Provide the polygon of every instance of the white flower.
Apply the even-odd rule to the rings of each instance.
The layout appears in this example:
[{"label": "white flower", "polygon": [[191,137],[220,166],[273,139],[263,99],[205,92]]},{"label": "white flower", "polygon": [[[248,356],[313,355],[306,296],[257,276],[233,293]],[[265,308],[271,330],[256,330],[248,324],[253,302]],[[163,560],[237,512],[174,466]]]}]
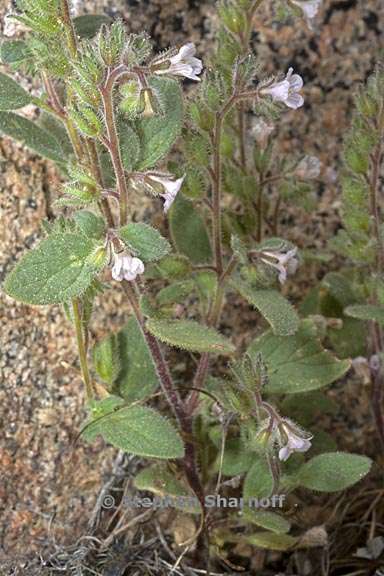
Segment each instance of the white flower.
[{"label": "white flower", "polygon": [[252,128],[252,134],[260,146],[264,146],[269,136],[275,128],[273,124],[265,122],[263,118],[257,118],[254,122]]},{"label": "white flower", "polygon": [[278,278],[282,285],[286,280],[288,275],[294,275],[298,267],[299,263],[298,259],[296,257],[297,252],[297,248],[295,247],[287,252],[272,251],[264,250],[263,249],[261,259],[264,263],[278,270],[279,273]]},{"label": "white flower", "polygon": [[291,0],[292,3],[297,6],[302,10],[304,16],[307,20],[310,25],[311,22],[316,16],[319,10],[320,6],[322,0],[306,0],[302,1],[296,0]]},{"label": "white flower", "polygon": [[183,76],[200,82],[200,79],[197,75],[201,73],[203,66],[202,61],[194,56],[196,52],[195,44],[191,43],[184,44],[175,55],[164,60],[158,60],[155,64],[161,64],[165,62],[169,63],[168,68],[161,68],[152,70],[156,74],[166,74]]},{"label": "white flower", "polygon": [[291,421],[287,419],[282,419],[279,429],[281,438],[285,442],[279,451],[279,459],[282,461],[286,461],[293,452],[306,452],[311,446],[311,440],[313,436],[306,433],[301,430]]},{"label": "white flower", "polygon": [[282,102],[288,107],[294,109],[301,107],[304,103],[304,98],[299,92],[303,86],[303,81],[300,75],[296,74],[293,74],[293,68],[291,67],[286,75],[285,79],[279,82],[275,82],[271,86],[261,89],[260,93],[270,95],[275,102]]},{"label": "white flower", "polygon": [[175,180],[170,178],[166,175],[152,175],[148,175],[149,179],[160,184],[165,191],[159,195],[164,199],[164,204],[163,208],[165,213],[168,211],[175,199],[177,194],[181,187],[185,177],[185,175],[180,178]]},{"label": "white flower", "polygon": [[144,273],[145,268],[143,262],[139,258],[130,256],[130,255],[122,253],[118,253],[114,255],[114,260],[112,270],[112,276],[115,280],[120,281],[124,280],[131,281],[135,280],[136,276],[140,274]]},{"label": "white flower", "polygon": [[299,163],[295,170],[294,174],[299,178],[305,180],[315,179],[319,177],[321,169],[321,162],[317,157],[313,156],[306,155]]}]

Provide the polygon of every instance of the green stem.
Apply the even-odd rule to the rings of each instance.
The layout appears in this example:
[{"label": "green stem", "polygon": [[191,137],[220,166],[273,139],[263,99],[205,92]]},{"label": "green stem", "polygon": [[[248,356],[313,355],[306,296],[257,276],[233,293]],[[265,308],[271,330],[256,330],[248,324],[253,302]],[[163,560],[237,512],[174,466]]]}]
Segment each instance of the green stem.
[{"label": "green stem", "polygon": [[68,0],[61,0],[61,8],[62,22],[64,26],[67,39],[67,43],[72,57],[77,57],[77,39],[76,34],[71,16],[70,11]]},{"label": "green stem", "polygon": [[87,355],[84,336],[83,327],[81,316],[81,309],[79,300],[75,298],[72,300],[73,316],[76,334],[82,378],[85,385],[87,397],[88,401],[92,399],[96,392],[89,371],[87,360]]}]

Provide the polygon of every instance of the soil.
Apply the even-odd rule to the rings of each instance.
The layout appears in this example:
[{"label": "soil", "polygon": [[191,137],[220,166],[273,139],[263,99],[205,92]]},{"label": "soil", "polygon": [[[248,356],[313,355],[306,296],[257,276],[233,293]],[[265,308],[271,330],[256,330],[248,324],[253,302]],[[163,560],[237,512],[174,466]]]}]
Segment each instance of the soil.
[{"label": "soil", "polygon": [[[0,458],[2,477],[0,492],[2,517],[0,562],[4,574],[44,574],[38,567],[38,555],[65,550],[69,557],[91,543],[79,540],[86,533],[90,515],[100,489],[110,478],[114,462],[117,472],[130,476],[136,463],[122,459],[116,463],[116,451],[99,441],[90,445],[76,439],[85,416],[83,391],[72,328],[59,307],[31,307],[19,304],[3,295],[0,320],[1,340],[1,367],[0,410],[3,424]],[[373,70],[384,48],[384,4],[379,0],[324,0],[320,15],[313,31],[301,21],[281,23],[271,16],[278,2],[266,2],[267,7],[255,21],[254,46],[266,72],[285,71],[290,65],[304,77],[306,105],[299,114],[287,113],[279,128],[279,145],[284,154],[294,151],[317,155],[323,163],[322,182],[314,215],[298,209],[289,238],[301,247],[323,247],[339,226],[340,191],[337,176],[340,169],[340,144],[351,117],[352,94]],[[51,213],[51,200],[57,197],[61,179],[52,163],[43,160],[6,137],[0,140],[1,236],[0,273],[2,279],[18,258],[41,237],[40,222]],[[106,13],[114,17],[122,17],[131,31],[148,30],[159,49],[193,40],[202,58],[214,46],[217,23],[214,0],[114,0],[76,1],[77,13]],[[342,404],[332,424],[343,441],[343,448],[364,453],[375,453],[375,440],[368,407],[368,393],[361,378],[356,377],[331,392]],[[107,298],[99,298],[92,329],[95,339],[122,325],[129,311],[122,294],[109,292]],[[140,560],[132,573],[169,574],[175,552],[168,550],[168,560],[159,560],[158,571],[153,567],[158,548],[165,554],[164,535],[158,531],[147,540],[146,572],[140,572]],[[103,574],[123,574],[126,553],[117,544],[113,561]],[[312,561],[298,553],[295,561],[287,561],[285,574],[309,574],[301,564]],[[307,526],[316,526],[317,511],[308,509]],[[255,574],[260,555],[256,555],[248,573]],[[0,17],[9,9],[8,3],[0,0]],[[38,84],[23,80],[31,89],[38,90]],[[130,551],[139,550],[139,541],[135,540]],[[222,573],[232,573],[226,564]],[[188,526],[175,526],[180,530],[188,530]],[[283,214],[282,223],[290,214]]]}]

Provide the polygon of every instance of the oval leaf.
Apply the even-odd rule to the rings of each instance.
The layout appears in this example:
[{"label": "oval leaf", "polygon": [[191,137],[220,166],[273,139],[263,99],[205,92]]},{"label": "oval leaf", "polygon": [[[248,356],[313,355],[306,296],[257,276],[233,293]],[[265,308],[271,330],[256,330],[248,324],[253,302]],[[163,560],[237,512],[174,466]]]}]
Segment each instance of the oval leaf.
[{"label": "oval leaf", "polygon": [[135,122],[135,127],[140,139],[141,147],[141,157],[136,168],[138,170],[144,170],[152,167],[167,154],[181,132],[183,116],[183,101],[180,86],[178,82],[169,78],[151,78],[149,83],[162,108],[161,113],[148,118],[142,118]]},{"label": "oval leaf", "polygon": [[295,333],[299,326],[299,318],[294,308],[280,293],[275,290],[269,289],[256,289],[241,279],[237,278],[231,282],[232,286],[238,290],[241,295],[261,313],[271,326],[274,334],[282,336],[290,335]]},{"label": "oval leaf", "polygon": [[309,489],[318,491],[331,492],[343,490],[354,484],[360,480],[369,472],[372,462],[368,457],[340,452],[334,452],[320,455],[313,458],[301,467],[298,473],[298,480],[299,484]]},{"label": "oval leaf", "polygon": [[375,305],[368,305],[353,305],[346,307],[344,311],[346,315],[350,316],[357,319],[368,321],[375,321],[384,326],[384,307]]},{"label": "oval leaf", "polygon": [[282,551],[287,550],[292,547],[297,543],[299,539],[295,537],[291,536],[287,534],[278,534],[271,532],[259,532],[254,534],[245,536],[244,538],[246,542],[253,545],[261,548],[265,548],[271,550],[278,550]]},{"label": "oval leaf", "polygon": [[24,106],[28,104],[32,101],[32,98],[20,85],[7,75],[0,73],[0,111],[11,110],[15,110]]},{"label": "oval leaf", "polygon": [[272,512],[268,510],[259,510],[255,509],[245,508],[243,512],[243,518],[251,523],[278,534],[283,534],[287,533],[290,529],[291,525],[289,521],[279,514]]},{"label": "oval leaf", "polygon": [[131,223],[119,229],[119,236],[132,251],[140,258],[144,261],[155,261],[160,259],[170,252],[171,247],[168,241],[154,228],[144,223]]},{"label": "oval leaf", "polygon": [[271,393],[298,393],[318,389],[331,383],[343,376],[350,366],[350,362],[346,360],[340,361],[328,351],[324,349],[314,332],[312,322],[304,321],[297,333],[289,337],[276,336],[269,330],[251,344],[248,351],[254,362],[260,353],[268,369],[269,380],[266,389]]},{"label": "oval leaf", "polygon": [[15,299],[28,304],[43,305],[67,302],[71,298],[82,295],[91,283],[97,271],[89,262],[88,258],[93,250],[94,243],[83,235],[70,233],[53,234],[24,256],[7,277],[5,282],[4,289],[7,294]]},{"label": "oval leaf", "polygon": [[178,251],[186,256],[195,264],[210,262],[212,257],[212,252],[209,238],[205,224],[198,212],[194,208],[193,203],[186,199],[183,195],[179,193],[170,211],[170,227],[173,241]]},{"label": "oval leaf", "polygon": [[46,157],[59,163],[64,163],[66,159],[61,147],[57,140],[49,133],[28,119],[14,113],[1,111],[0,114],[0,132],[15,139],[15,140],[20,141],[26,146],[30,148],[42,156]]},{"label": "oval leaf", "polygon": [[255,498],[259,499],[271,496],[274,484],[273,478],[268,464],[266,459],[254,454],[253,457],[254,461],[246,476],[244,481],[243,492],[244,503],[250,506],[250,500]]},{"label": "oval leaf", "polygon": [[90,440],[100,435],[109,443],[118,448],[132,454],[140,456],[167,459],[182,458],[184,454],[184,447],[180,436],[172,424],[157,412],[150,408],[142,406],[133,406],[119,409],[89,423],[85,430],[85,437]]},{"label": "oval leaf", "polygon": [[91,38],[95,36],[102,24],[109,24],[113,21],[111,18],[105,15],[100,15],[86,14],[74,18],[73,22],[77,35],[83,38]]},{"label": "oval leaf", "polygon": [[230,354],[234,353],[235,349],[231,342],[214,329],[197,323],[191,320],[161,320],[149,319],[146,325],[149,331],[160,340],[172,346],[183,349],[195,352],[208,352],[216,354]]}]

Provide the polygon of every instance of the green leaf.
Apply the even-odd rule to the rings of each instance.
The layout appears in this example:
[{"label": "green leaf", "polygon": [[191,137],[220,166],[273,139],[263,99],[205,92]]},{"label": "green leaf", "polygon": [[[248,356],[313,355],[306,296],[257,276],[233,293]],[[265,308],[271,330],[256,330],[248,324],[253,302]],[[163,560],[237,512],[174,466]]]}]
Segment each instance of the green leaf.
[{"label": "green leaf", "polygon": [[138,257],[144,261],[158,261],[170,252],[171,247],[168,241],[154,228],[144,223],[131,223],[119,229],[119,236],[125,243]]},{"label": "green leaf", "polygon": [[260,353],[267,367],[269,379],[267,390],[271,393],[292,393],[305,392],[323,387],[342,377],[350,366],[350,362],[346,360],[340,361],[329,352],[323,348],[320,342],[317,338],[311,321],[303,321],[298,332],[290,337],[275,336],[270,330],[252,342],[248,351],[254,361]]},{"label": "green leaf", "polygon": [[48,132],[56,139],[64,153],[67,160],[69,156],[74,155],[74,151],[70,140],[67,132],[62,122],[54,116],[46,111],[42,111],[37,121],[38,126],[47,132]]},{"label": "green leaf", "polygon": [[259,499],[271,496],[274,485],[273,478],[268,464],[265,458],[264,458],[255,454],[253,456],[254,461],[245,478],[243,489],[243,496],[245,504],[250,504],[250,500],[254,498]]},{"label": "green leaf", "polygon": [[372,462],[370,459],[364,456],[340,452],[333,452],[316,456],[303,465],[298,472],[298,480],[299,484],[309,489],[318,491],[331,492],[343,490],[354,484],[360,480],[369,472]]},{"label": "green leaf", "polygon": [[118,124],[119,140],[122,160],[125,170],[131,172],[135,167],[140,157],[141,149],[139,136],[126,121],[120,120]]},{"label": "green leaf", "polygon": [[147,323],[148,330],[155,336],[162,341],[172,346],[183,349],[195,352],[208,352],[218,354],[230,354],[234,353],[235,349],[231,342],[214,329],[197,323],[191,320],[160,320],[150,319]]},{"label": "green leaf", "polygon": [[176,282],[160,290],[157,295],[157,301],[161,306],[178,302],[184,301],[186,297],[191,295],[194,290],[195,286],[193,280],[184,280],[186,281]]},{"label": "green leaf", "polygon": [[368,305],[353,305],[346,307],[344,311],[346,315],[358,319],[368,321],[377,321],[380,325],[384,325],[384,307],[380,306],[367,304]]},{"label": "green leaf", "polygon": [[91,38],[95,36],[102,24],[109,24],[113,21],[111,18],[105,15],[87,14],[73,18],[73,22],[77,35],[83,38]]},{"label": "green leaf", "polygon": [[171,497],[176,505],[179,501],[179,505],[174,507],[181,508],[184,512],[200,512],[200,508],[197,498],[188,486],[185,481],[175,475],[175,472],[172,472],[165,463],[158,463],[150,467],[144,469],[134,478],[134,484],[137,489],[151,492],[161,497]]},{"label": "green leaf", "polygon": [[29,120],[12,112],[0,112],[0,132],[17,140],[22,142],[26,146],[43,156],[59,163],[65,163],[65,157],[61,148],[55,137]]},{"label": "green leaf", "polygon": [[[226,442],[224,456],[222,466],[222,474],[228,476],[234,476],[242,474],[248,470],[251,464],[253,455],[251,452],[247,451],[239,438],[229,438]],[[219,456],[217,462],[217,469],[219,466]]]},{"label": "green leaf", "polygon": [[0,73],[0,111],[11,110],[15,110],[28,104],[32,101],[32,97],[16,82],[10,77],[4,74]]},{"label": "green leaf", "polygon": [[210,262],[212,257],[212,252],[209,238],[205,224],[203,220],[190,201],[185,198],[180,192],[170,210],[169,220],[172,238],[177,250],[189,258],[193,264]]},{"label": "green leaf", "polygon": [[98,435],[102,436],[105,441],[120,449],[132,454],[144,457],[166,459],[182,458],[184,454],[184,447],[180,436],[175,428],[168,420],[152,409],[144,406],[132,406],[116,410],[106,416],[92,421],[85,430],[84,435],[87,439],[92,440]]},{"label": "green leaf", "polygon": [[77,226],[84,235],[90,238],[101,239],[105,232],[105,224],[103,218],[87,210],[80,210],[74,214],[74,219]]},{"label": "green leaf", "polygon": [[82,294],[91,283],[97,271],[88,259],[94,248],[94,243],[83,235],[71,233],[56,233],[42,241],[37,247],[26,254],[6,278],[4,289],[7,294],[15,299],[28,304],[43,305],[59,303],[63,303],[74,297]]},{"label": "green leaf", "polygon": [[274,512],[267,510],[260,510],[248,508],[244,508],[243,513],[243,519],[253,524],[255,524],[265,529],[273,532],[279,534],[284,534],[289,532],[291,526],[290,522],[280,515]]},{"label": "green leaf", "polygon": [[161,113],[148,118],[141,118],[135,122],[135,128],[139,136],[141,144],[141,157],[136,169],[139,170],[145,170],[152,167],[167,154],[181,132],[183,117],[183,103],[181,90],[178,82],[169,78],[153,78],[148,81],[161,106]]},{"label": "green leaf", "polygon": [[115,382],[115,386],[118,393],[125,399],[131,401],[135,401],[146,397],[155,391],[159,384],[158,379],[151,355],[141,330],[138,325],[135,318],[131,317],[128,321],[124,328],[117,334],[119,349],[120,369]]},{"label": "green leaf", "polygon": [[241,279],[231,280],[231,285],[251,304],[258,310],[271,326],[273,333],[277,335],[284,336],[292,335],[298,330],[299,324],[299,318],[294,308],[280,293],[275,290],[269,289],[256,289]]},{"label": "green leaf", "polygon": [[102,380],[111,386],[115,380],[120,369],[120,360],[118,346],[117,336],[113,333],[96,344],[93,349],[93,362],[95,370]]},{"label": "green leaf", "polygon": [[261,548],[265,548],[271,550],[277,550],[282,551],[287,550],[292,547],[300,540],[296,537],[291,536],[287,534],[278,534],[271,532],[259,532],[257,533],[244,536],[244,540],[250,544]]},{"label": "green leaf", "polygon": [[25,41],[21,40],[6,40],[2,42],[0,49],[0,58],[3,64],[7,65],[16,70],[22,63],[31,58],[31,55],[28,47]]}]

